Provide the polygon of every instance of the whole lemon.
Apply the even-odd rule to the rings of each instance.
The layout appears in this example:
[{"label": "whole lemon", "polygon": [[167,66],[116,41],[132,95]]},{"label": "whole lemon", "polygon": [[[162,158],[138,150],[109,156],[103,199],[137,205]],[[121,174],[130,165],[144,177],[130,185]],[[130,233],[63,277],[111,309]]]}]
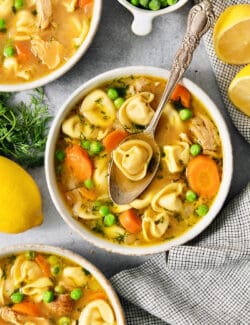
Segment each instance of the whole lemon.
[{"label": "whole lemon", "polygon": [[31,176],[20,166],[7,158],[0,156],[0,232],[13,233],[19,233],[39,225],[43,222],[42,203],[41,195],[37,185]]}]

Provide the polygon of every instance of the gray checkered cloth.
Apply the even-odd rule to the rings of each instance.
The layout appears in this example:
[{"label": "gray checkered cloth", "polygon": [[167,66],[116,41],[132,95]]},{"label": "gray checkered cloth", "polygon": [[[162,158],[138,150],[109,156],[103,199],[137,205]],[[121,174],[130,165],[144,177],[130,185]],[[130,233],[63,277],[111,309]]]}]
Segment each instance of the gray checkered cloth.
[{"label": "gray checkered cloth", "polygon": [[[113,277],[111,281],[121,297],[125,311],[128,325],[160,325],[164,324],[179,325],[250,325],[250,208],[250,183],[247,188],[225,208],[208,229],[196,239],[184,246],[175,247],[167,253],[156,255],[139,267],[121,272]],[[228,65],[218,60],[214,52],[212,38],[212,30],[205,37],[205,43],[224,101],[234,123],[243,136],[250,142],[250,119],[234,107],[228,100],[227,89],[232,79],[242,67]],[[229,5],[241,3],[250,3],[250,1],[222,0],[213,0],[216,17]]]},{"label": "gray checkered cloth", "polygon": [[184,246],[172,248],[168,254],[162,253],[153,257],[139,267],[123,271],[113,277],[111,281],[121,297],[126,314],[128,325],[159,325],[163,324],[180,325],[250,325],[250,319],[250,189],[250,185],[237,197],[232,201],[228,205],[207,230],[196,239]]}]

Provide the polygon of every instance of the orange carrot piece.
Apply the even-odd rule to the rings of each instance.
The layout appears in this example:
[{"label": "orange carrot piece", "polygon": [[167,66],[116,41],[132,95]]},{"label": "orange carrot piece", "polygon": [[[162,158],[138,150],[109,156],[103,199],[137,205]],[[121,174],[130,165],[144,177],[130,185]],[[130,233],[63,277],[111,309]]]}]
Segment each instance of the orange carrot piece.
[{"label": "orange carrot piece", "polygon": [[218,167],[216,163],[213,159],[208,156],[201,155],[192,159],[189,163],[187,167],[187,176],[188,182],[193,191],[194,191],[202,197],[211,199],[215,196],[219,189],[220,185],[220,175]]},{"label": "orange carrot piece", "polygon": [[129,209],[121,213],[119,217],[119,220],[122,226],[129,232],[133,234],[137,233],[141,230],[142,226],[142,223],[140,218],[138,217],[133,209]]},{"label": "orange carrot piece", "polygon": [[30,48],[30,42],[28,41],[17,41],[15,44],[16,51],[18,56],[18,60],[23,63],[28,61],[33,55]]},{"label": "orange carrot piece", "polygon": [[113,131],[106,136],[103,141],[103,144],[105,148],[109,153],[113,151],[128,135],[129,134],[125,131],[120,129],[117,129]]},{"label": "orange carrot piece", "polygon": [[20,313],[26,315],[37,317],[40,315],[40,311],[38,305],[32,302],[25,301],[20,303],[15,304],[12,306],[12,310],[18,313]]},{"label": "orange carrot piece", "polygon": [[79,190],[79,191],[82,195],[84,197],[87,199],[92,201],[96,200],[97,196],[96,192],[92,190],[88,190],[87,188],[83,187],[77,189]]},{"label": "orange carrot piece", "polygon": [[38,254],[37,256],[36,254],[35,260],[37,264],[38,264],[42,271],[45,276],[49,277],[51,276],[50,265],[47,261],[42,255]]},{"label": "orange carrot piece", "polygon": [[84,6],[88,4],[93,2],[93,0],[78,0],[77,3],[77,8],[84,8]]},{"label": "orange carrot piece", "polygon": [[191,104],[191,93],[182,85],[178,84],[174,90],[172,94],[170,99],[174,101],[181,101],[181,103],[184,107],[189,108]]},{"label": "orange carrot piece", "polygon": [[65,151],[66,152],[65,163],[66,167],[70,169],[71,170],[73,174],[79,182],[82,182],[88,179],[91,179],[93,172],[93,165],[91,160],[87,152],[78,145],[76,144],[71,145],[73,146],[68,146]]}]

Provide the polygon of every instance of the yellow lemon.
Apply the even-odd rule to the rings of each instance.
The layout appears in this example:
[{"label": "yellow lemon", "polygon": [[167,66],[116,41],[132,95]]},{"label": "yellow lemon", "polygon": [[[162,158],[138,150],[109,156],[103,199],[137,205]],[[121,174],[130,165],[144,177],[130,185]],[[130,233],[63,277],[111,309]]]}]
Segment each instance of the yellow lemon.
[{"label": "yellow lemon", "polygon": [[229,7],[221,14],[216,23],[214,30],[213,38],[215,51],[219,59],[227,63],[234,64],[243,64],[250,63],[250,4],[241,4],[235,5]]},{"label": "yellow lemon", "polygon": [[235,77],[232,81],[229,87],[228,92],[229,97],[232,102],[236,107],[247,115],[250,116],[250,64],[249,64],[240,71]]},{"label": "yellow lemon", "polygon": [[39,225],[41,224],[43,220],[41,195],[37,186],[33,179],[25,170],[15,163],[7,158],[0,156],[0,232],[13,233],[18,233]]}]

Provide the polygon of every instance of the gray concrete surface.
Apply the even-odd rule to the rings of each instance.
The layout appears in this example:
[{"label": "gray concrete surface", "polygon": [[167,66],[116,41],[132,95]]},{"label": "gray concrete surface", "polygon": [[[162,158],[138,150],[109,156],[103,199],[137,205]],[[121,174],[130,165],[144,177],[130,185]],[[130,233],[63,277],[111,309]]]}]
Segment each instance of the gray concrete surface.
[{"label": "gray concrete surface", "polygon": [[[185,29],[188,10],[188,5],[174,13],[155,19],[153,32],[146,37],[139,37],[132,34],[130,27],[132,20],[132,15],[115,0],[104,0],[104,5],[101,23],[94,41],[86,54],[76,66],[64,76],[46,87],[46,92],[55,111],[59,110],[61,105],[76,88],[86,81],[100,73],[114,68],[131,65],[151,65],[161,67],[170,68],[172,59],[180,43]],[[30,171],[42,190],[45,220],[42,226],[18,235],[0,235],[0,247],[23,243],[42,243],[56,245],[73,250],[83,255],[100,268],[109,277],[119,271],[142,263],[148,257],[129,257],[112,254],[96,248],[83,240],[69,228],[58,214],[52,203],[47,190],[43,167]],[[250,178],[250,147],[239,134],[230,121],[225,107],[222,102],[211,66],[203,45],[201,44],[186,75],[189,78],[205,90],[219,107],[226,120],[231,133],[234,150],[234,173],[232,185],[228,199],[229,200],[244,187]]]}]

